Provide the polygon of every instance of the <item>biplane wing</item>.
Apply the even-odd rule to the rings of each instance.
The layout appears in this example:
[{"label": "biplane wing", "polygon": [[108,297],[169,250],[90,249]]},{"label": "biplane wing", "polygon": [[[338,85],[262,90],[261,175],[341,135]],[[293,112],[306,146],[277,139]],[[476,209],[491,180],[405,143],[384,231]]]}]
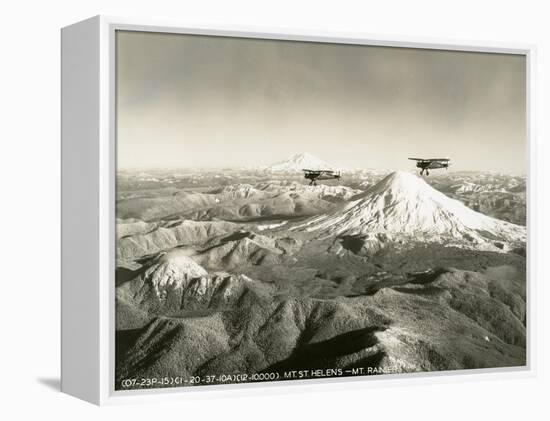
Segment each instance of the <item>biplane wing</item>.
[{"label": "biplane wing", "polygon": [[448,158],[409,158],[407,159],[417,161],[432,162],[436,161],[447,162],[451,160]]},{"label": "biplane wing", "polygon": [[303,169],[302,171],[309,173],[320,173],[329,174],[333,174],[336,172],[333,170],[319,170]]}]

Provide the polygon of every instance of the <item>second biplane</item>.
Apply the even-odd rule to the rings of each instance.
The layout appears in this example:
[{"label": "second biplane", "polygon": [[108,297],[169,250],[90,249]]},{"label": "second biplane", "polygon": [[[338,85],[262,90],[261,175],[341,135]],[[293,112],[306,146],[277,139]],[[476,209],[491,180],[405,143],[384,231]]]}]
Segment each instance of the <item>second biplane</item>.
[{"label": "second biplane", "polygon": [[420,175],[423,175],[425,171],[427,176],[429,174],[429,170],[437,169],[448,168],[450,164],[450,159],[446,158],[428,158],[430,159],[422,158],[407,158],[410,160],[416,161],[416,167],[421,168]]}]

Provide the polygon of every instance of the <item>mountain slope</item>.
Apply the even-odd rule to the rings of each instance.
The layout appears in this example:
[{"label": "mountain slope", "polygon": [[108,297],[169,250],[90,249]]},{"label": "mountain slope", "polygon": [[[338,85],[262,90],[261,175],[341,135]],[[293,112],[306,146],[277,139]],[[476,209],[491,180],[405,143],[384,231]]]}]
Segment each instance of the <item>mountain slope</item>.
[{"label": "mountain slope", "polygon": [[404,172],[394,172],[366,191],[361,197],[335,212],[310,219],[307,223],[293,228],[312,232],[316,231],[323,235],[367,236],[380,239],[438,242],[455,245],[470,246],[474,248],[499,251],[519,245],[526,240],[526,231],[525,227],[498,220],[474,211],[458,201],[450,198],[430,186],[423,180],[412,174]]}]

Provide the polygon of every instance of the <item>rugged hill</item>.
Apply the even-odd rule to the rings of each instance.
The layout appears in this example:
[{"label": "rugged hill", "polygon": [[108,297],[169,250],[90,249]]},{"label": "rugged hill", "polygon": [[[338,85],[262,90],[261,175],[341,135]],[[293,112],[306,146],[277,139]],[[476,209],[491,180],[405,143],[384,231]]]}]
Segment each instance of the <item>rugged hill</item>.
[{"label": "rugged hill", "polygon": [[[394,279],[361,296],[331,300],[275,296],[269,289],[269,285],[249,278],[227,277],[218,282],[208,277],[197,278],[173,291],[181,291],[173,303],[179,303],[182,313],[172,316],[153,317],[149,323],[134,331],[134,337],[118,350],[117,381],[133,377],[197,376],[225,373],[251,374],[263,371],[281,373],[285,370],[364,367],[374,367],[392,372],[407,372],[524,365],[525,361],[525,299],[519,285],[493,280],[479,273],[446,269],[442,269],[402,279]],[[209,311],[196,313],[201,308]]]},{"label": "rugged hill", "polygon": [[[171,189],[161,189],[147,195],[131,195],[117,201],[117,214],[125,226],[120,228],[121,235],[130,235],[142,231],[147,222],[157,222],[162,219],[174,219],[178,217],[196,220],[222,219],[232,221],[240,221],[273,216],[286,216],[311,215],[326,211],[336,202],[347,200],[362,191],[339,185],[329,185],[309,186],[285,179],[264,181],[255,185],[239,183],[208,190],[194,191]],[[133,226],[128,225],[131,220]]]},{"label": "rugged hill", "polygon": [[420,178],[407,172],[394,172],[369,189],[360,197],[352,201],[344,207],[333,212],[312,218],[304,224],[298,225],[294,229],[316,232],[323,236],[344,236],[363,237],[370,241],[378,242],[391,241],[408,242],[412,241],[435,242],[487,250],[508,250],[525,242],[526,238],[525,227],[495,219],[472,210],[459,201],[450,198],[433,188]]},{"label": "rugged hill", "polygon": [[209,269],[219,270],[221,269],[226,270],[241,269],[246,266],[267,263],[275,264],[280,263],[282,258],[287,254],[291,254],[300,248],[301,244],[299,241],[292,238],[280,238],[274,239],[263,235],[248,231],[241,230],[230,235],[216,238],[214,238],[205,244],[191,257],[197,262]]},{"label": "rugged hill", "polygon": [[340,185],[332,185],[320,184],[316,186],[312,186],[294,181],[282,180],[271,180],[268,182],[262,183],[258,183],[256,188],[262,191],[271,193],[278,196],[285,195],[290,195],[294,197],[301,197],[305,199],[320,199],[329,201],[348,200],[364,191]]},{"label": "rugged hill", "polygon": [[[239,231],[227,236],[214,237],[199,247],[183,246],[160,252],[151,256],[144,257],[128,264],[121,264],[117,269],[117,297],[121,304],[122,317],[123,321],[118,322],[119,326],[132,323],[133,315],[142,320],[140,312],[159,314],[164,314],[174,311],[202,308],[206,302],[208,308],[213,302],[217,306],[222,302],[238,299],[247,289],[249,278],[240,272],[248,266],[266,263],[275,265],[288,255],[294,252],[301,246],[300,242],[291,238],[274,239],[247,231]],[[228,274],[226,270],[238,270],[237,274]]]},{"label": "rugged hill", "polygon": [[118,286],[116,290],[117,304],[117,328],[122,329],[133,328],[135,323],[135,315],[148,315],[149,319],[157,315],[177,314],[185,315],[198,310],[219,310],[234,304],[248,292],[256,290],[261,297],[263,288],[269,290],[269,285],[252,285],[253,281],[245,275],[234,275],[224,272],[214,272],[210,274],[190,258],[181,254],[175,255],[164,256],[158,261],[149,262],[143,269],[135,273],[136,277]]},{"label": "rugged hill", "polygon": [[526,205],[526,196],[525,192],[518,192],[514,193],[504,192],[488,192],[483,191],[479,192],[456,194],[452,196],[464,203],[467,206],[482,213],[499,219],[508,221],[516,224],[525,226],[527,210]]},{"label": "rugged hill", "polygon": [[220,196],[215,197],[215,201],[218,202],[226,200],[245,199],[253,198],[256,199],[261,199],[266,197],[266,193],[262,192],[253,186],[249,184],[232,184],[209,192],[209,194],[215,194]]},{"label": "rugged hill", "polygon": [[147,224],[133,220],[117,220],[117,240],[116,249],[117,259],[128,260],[133,260],[137,258],[173,248],[178,246],[203,244],[211,238],[226,235],[238,230],[238,225],[225,221],[199,222],[187,220],[163,221]]},{"label": "rugged hill", "polygon": [[289,158],[266,168],[266,170],[278,172],[299,172],[305,169],[317,170],[320,169],[335,169],[333,166],[322,160],[308,153],[302,153],[290,156]]}]

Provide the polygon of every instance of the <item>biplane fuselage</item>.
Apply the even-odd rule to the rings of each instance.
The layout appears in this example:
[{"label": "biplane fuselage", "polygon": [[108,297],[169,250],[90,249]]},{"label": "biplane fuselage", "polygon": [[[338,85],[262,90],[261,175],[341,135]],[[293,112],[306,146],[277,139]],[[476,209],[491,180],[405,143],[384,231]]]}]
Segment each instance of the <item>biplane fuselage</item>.
[{"label": "biplane fuselage", "polygon": [[323,180],[340,179],[341,175],[340,173],[332,170],[315,170],[303,169],[304,173],[304,178],[309,179],[310,181],[309,185],[317,185],[316,180]]}]

